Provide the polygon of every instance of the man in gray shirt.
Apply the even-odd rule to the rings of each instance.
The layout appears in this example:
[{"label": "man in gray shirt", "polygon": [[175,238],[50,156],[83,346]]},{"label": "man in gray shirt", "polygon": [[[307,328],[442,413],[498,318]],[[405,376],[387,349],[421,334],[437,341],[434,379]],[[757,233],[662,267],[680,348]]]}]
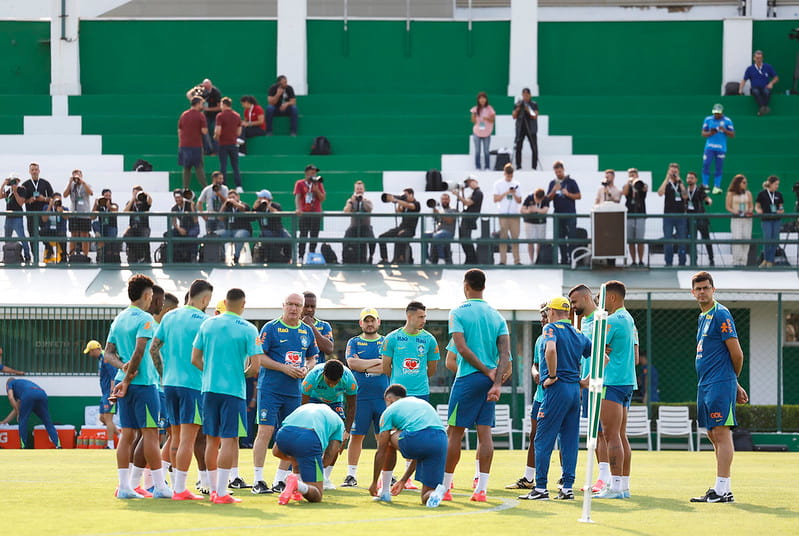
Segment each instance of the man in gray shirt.
[{"label": "man in gray shirt", "polygon": [[224,183],[224,175],[219,171],[215,171],[212,175],[212,179],[211,184],[205,187],[201,192],[196,204],[196,210],[199,212],[205,212],[210,214],[202,217],[206,223],[206,233],[208,234],[216,232],[224,228],[222,220],[217,216],[211,214],[221,212],[221,208],[227,199],[228,192],[228,188]]},{"label": "man in gray shirt", "polygon": [[[82,170],[74,169],[63,194],[64,198],[69,197],[71,202],[71,209],[73,213],[90,212],[92,208],[91,202],[91,198],[93,191],[90,185],[83,180]],[[71,216],[69,219],[69,229],[72,237],[88,238],[91,227],[91,218],[87,216]],[[69,255],[73,255],[79,244],[84,256],[88,256],[90,247],[89,242],[70,242]]]}]

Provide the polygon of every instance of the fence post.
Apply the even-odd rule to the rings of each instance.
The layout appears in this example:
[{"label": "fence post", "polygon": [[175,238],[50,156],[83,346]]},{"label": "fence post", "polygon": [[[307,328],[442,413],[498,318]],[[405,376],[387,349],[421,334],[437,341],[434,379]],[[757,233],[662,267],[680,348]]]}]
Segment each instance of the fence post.
[{"label": "fence post", "polygon": [[651,369],[655,366],[653,358],[652,349],[652,297],[651,292],[647,292],[647,299],[646,322],[646,349],[648,372],[646,375],[646,385],[645,390],[646,394],[647,414],[652,418],[651,412],[652,408],[652,403],[651,398],[652,394],[651,389]]},{"label": "fence post", "polygon": [[[517,391],[518,381],[518,375],[511,372],[511,421],[515,422],[518,415]],[[511,327],[511,335],[510,348],[514,349],[518,348],[518,335],[517,310],[512,310]],[[514,366],[512,362],[509,364],[512,372]],[[511,432],[510,436],[511,447],[513,441]],[[521,445],[524,445],[524,438],[522,437]],[[517,359],[523,357],[517,355]]]},{"label": "fence post", "polygon": [[777,338],[777,402],[776,423],[778,432],[782,432],[783,391],[783,312],[782,293],[780,292],[777,299],[777,321],[778,325]]}]

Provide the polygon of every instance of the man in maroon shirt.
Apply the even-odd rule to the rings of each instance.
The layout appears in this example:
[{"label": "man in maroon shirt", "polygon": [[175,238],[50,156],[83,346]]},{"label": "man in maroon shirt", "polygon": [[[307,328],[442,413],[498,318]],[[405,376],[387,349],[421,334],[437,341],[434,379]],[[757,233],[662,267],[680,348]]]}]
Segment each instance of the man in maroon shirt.
[{"label": "man in maroon shirt", "polygon": [[[327,196],[322,181],[322,177],[318,176],[319,169],[314,164],[308,164],[305,169],[305,178],[297,181],[294,188],[296,211],[299,217],[298,225],[300,238],[318,238],[322,220],[321,215],[322,209],[321,205]],[[299,258],[303,260],[305,251],[305,242],[300,242],[299,247]],[[309,251],[313,254],[316,250],[316,242],[312,240],[309,244]]]},{"label": "man in maroon shirt", "polygon": [[238,141],[240,144],[239,150],[241,154],[246,154],[246,140],[252,137],[266,136],[265,115],[264,109],[258,103],[254,96],[250,95],[243,95],[240,100],[243,108],[242,132]]},{"label": "man in maroon shirt", "polygon": [[192,167],[194,168],[198,181],[202,187],[206,186],[203,163],[203,136],[208,135],[207,122],[202,110],[204,106],[204,98],[195,96],[191,100],[191,107],[181,114],[178,124],[179,149],[178,162],[183,168],[182,180],[184,189],[189,188],[190,184]]},{"label": "man in maroon shirt", "polygon": [[233,170],[236,190],[239,194],[243,192],[239,166],[239,150],[236,141],[241,133],[241,118],[239,114],[232,109],[232,100],[228,97],[221,98],[221,105],[222,111],[216,116],[214,138],[217,142],[218,146],[218,154],[220,162],[220,171],[225,177],[225,181],[227,184],[227,178],[226,174],[228,157],[230,158],[231,166]]}]

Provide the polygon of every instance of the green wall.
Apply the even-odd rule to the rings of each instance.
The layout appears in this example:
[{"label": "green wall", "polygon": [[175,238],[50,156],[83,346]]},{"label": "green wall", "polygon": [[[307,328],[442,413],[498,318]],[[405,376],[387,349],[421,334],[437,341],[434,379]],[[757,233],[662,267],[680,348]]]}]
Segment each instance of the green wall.
[{"label": "green wall", "polygon": [[50,78],[50,27],[49,22],[30,22],[0,21],[0,94],[49,94]]},{"label": "green wall", "polygon": [[722,21],[704,22],[547,22],[539,24],[539,87],[541,95],[641,95],[718,94],[721,82],[722,62]]},{"label": "green wall", "polygon": [[[188,88],[206,78],[210,78],[225,95],[251,93],[261,100],[265,99],[266,90],[276,77],[276,21],[252,20],[240,21],[80,21],[81,55],[81,81],[83,94],[147,94],[184,93]],[[146,110],[147,100],[139,99],[130,105]]]},{"label": "green wall", "polygon": [[313,93],[382,93],[391,94],[412,92],[422,99],[426,93],[451,94],[468,94],[483,90],[492,94],[506,93],[508,74],[509,26],[508,22],[475,22],[471,34],[465,22],[412,22],[408,33],[404,21],[350,21],[346,33],[341,21],[309,20],[307,24],[308,36],[308,67],[309,91]]},{"label": "green wall", "polygon": [[[775,91],[782,93],[792,86],[793,75],[799,50],[799,40],[789,40],[788,35],[790,31],[799,26],[799,22],[795,20],[780,20],[778,21],[754,21],[753,26],[753,50],[762,50],[764,54],[764,61],[771,64],[775,69],[782,80],[776,86]],[[741,72],[739,79],[743,76]]]}]

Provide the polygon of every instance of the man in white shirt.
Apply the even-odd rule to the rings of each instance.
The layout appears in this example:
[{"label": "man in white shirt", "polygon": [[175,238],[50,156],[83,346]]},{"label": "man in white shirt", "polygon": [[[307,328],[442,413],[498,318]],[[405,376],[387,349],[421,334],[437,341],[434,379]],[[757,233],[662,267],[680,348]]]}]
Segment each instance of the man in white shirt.
[{"label": "man in white shirt", "polygon": [[[500,228],[499,235],[499,240],[519,239],[520,229],[519,209],[522,200],[519,190],[520,184],[513,178],[514,168],[509,162],[504,168],[504,178],[494,184],[493,197],[500,215],[509,215],[499,217]],[[500,265],[506,265],[508,243],[501,242],[499,246],[500,256]],[[520,265],[519,244],[514,242],[512,249],[515,264]]]}]

